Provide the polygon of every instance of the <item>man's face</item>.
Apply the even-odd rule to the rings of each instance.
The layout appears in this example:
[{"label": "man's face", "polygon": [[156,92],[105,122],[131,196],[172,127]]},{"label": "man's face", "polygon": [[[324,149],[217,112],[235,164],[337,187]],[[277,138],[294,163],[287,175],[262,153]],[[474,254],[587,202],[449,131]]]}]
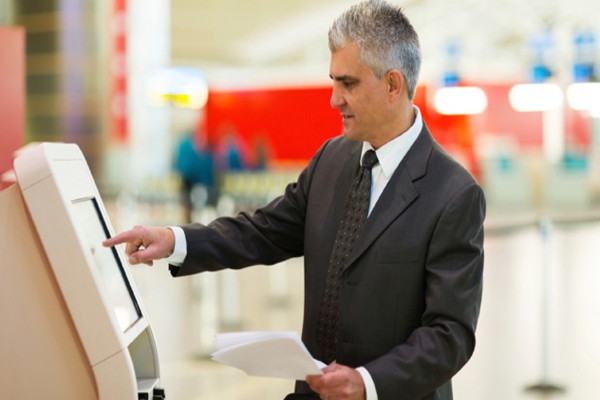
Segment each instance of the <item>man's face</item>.
[{"label": "man's face", "polygon": [[361,61],[359,48],[357,44],[351,43],[331,53],[330,76],[333,81],[333,89],[330,102],[333,108],[339,108],[342,118],[345,136],[350,140],[367,141],[377,148],[389,129],[391,104],[389,100],[389,86],[385,76],[378,79],[370,68]]}]

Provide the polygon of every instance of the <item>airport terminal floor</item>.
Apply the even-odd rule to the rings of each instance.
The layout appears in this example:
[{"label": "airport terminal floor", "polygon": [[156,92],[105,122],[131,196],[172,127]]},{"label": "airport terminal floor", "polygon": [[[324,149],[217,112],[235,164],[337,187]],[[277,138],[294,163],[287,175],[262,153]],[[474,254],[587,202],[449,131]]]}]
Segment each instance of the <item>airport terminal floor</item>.
[{"label": "airport terminal floor", "polygon": [[[462,400],[502,400],[555,399],[576,400],[597,398],[595,380],[600,370],[600,324],[597,317],[600,306],[600,272],[596,251],[600,237],[600,220],[593,215],[565,216],[500,216],[491,211],[486,222],[484,293],[475,354],[471,360],[454,379],[455,398]],[[292,259],[274,267],[259,266],[240,271],[227,271],[174,279],[169,274],[165,263],[158,262],[152,267],[133,267],[134,276],[153,325],[160,352],[163,385],[169,398],[181,400],[216,400],[281,399],[293,389],[293,381],[246,376],[242,371],[210,361],[215,333],[230,331],[273,331],[292,330],[300,332],[302,312],[302,259]],[[108,206],[115,229],[125,229],[136,223],[161,223],[164,215],[177,215],[178,210],[136,207],[135,212],[113,202]],[[528,390],[534,386],[557,387],[556,391]],[[200,220],[212,217],[202,213]]]}]

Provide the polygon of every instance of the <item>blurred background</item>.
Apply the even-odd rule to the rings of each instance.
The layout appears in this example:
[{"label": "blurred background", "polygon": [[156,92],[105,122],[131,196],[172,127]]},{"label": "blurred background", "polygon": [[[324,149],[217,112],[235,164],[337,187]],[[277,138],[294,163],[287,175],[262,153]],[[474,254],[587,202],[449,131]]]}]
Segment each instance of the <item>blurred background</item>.
[{"label": "blurred background", "polygon": [[[192,0],[0,0],[0,173],[8,186],[15,151],[30,143],[48,141],[77,143],[84,152],[117,232],[137,224],[172,225],[250,210],[276,197],[295,178],[323,141],[342,132],[339,114],[330,107],[328,27],[354,1]],[[415,100],[435,138],[473,174],[485,190],[487,198],[485,288],[475,356],[455,378],[455,398],[469,400],[554,398],[579,400],[597,397],[594,380],[600,372],[600,291],[600,266],[595,251],[600,239],[600,30],[600,2],[589,0],[410,0],[393,2],[402,6],[419,34],[423,52],[422,73]],[[164,264],[132,269],[156,333],[167,395],[175,399],[280,399],[293,389],[293,382],[252,377],[209,361],[215,333],[234,330],[300,330],[302,313],[302,259],[295,259],[278,266],[171,279]]]}]

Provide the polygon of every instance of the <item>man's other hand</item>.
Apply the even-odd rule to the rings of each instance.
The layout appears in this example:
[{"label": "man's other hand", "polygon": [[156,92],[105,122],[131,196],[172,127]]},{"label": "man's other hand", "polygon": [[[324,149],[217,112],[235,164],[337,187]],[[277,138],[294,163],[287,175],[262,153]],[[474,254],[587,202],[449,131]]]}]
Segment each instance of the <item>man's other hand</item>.
[{"label": "man's other hand", "polygon": [[359,372],[352,368],[334,363],[332,364],[323,369],[323,375],[311,375],[306,377],[306,380],[312,390],[318,393],[322,399],[333,400],[365,400],[365,387],[362,377]]}]

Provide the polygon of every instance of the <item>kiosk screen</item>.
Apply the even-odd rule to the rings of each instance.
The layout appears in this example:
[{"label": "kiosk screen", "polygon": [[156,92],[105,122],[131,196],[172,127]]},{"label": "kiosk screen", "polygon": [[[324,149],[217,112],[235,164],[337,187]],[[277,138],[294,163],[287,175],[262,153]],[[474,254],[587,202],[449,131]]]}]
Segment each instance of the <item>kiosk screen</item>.
[{"label": "kiosk screen", "polygon": [[141,316],[141,312],[133,294],[131,287],[115,248],[107,248],[102,246],[102,241],[108,238],[109,234],[107,227],[98,206],[95,198],[73,201],[76,218],[79,225],[84,231],[86,243],[84,244],[89,250],[100,273],[108,300],[113,309],[120,328],[124,332],[136,322]]}]

